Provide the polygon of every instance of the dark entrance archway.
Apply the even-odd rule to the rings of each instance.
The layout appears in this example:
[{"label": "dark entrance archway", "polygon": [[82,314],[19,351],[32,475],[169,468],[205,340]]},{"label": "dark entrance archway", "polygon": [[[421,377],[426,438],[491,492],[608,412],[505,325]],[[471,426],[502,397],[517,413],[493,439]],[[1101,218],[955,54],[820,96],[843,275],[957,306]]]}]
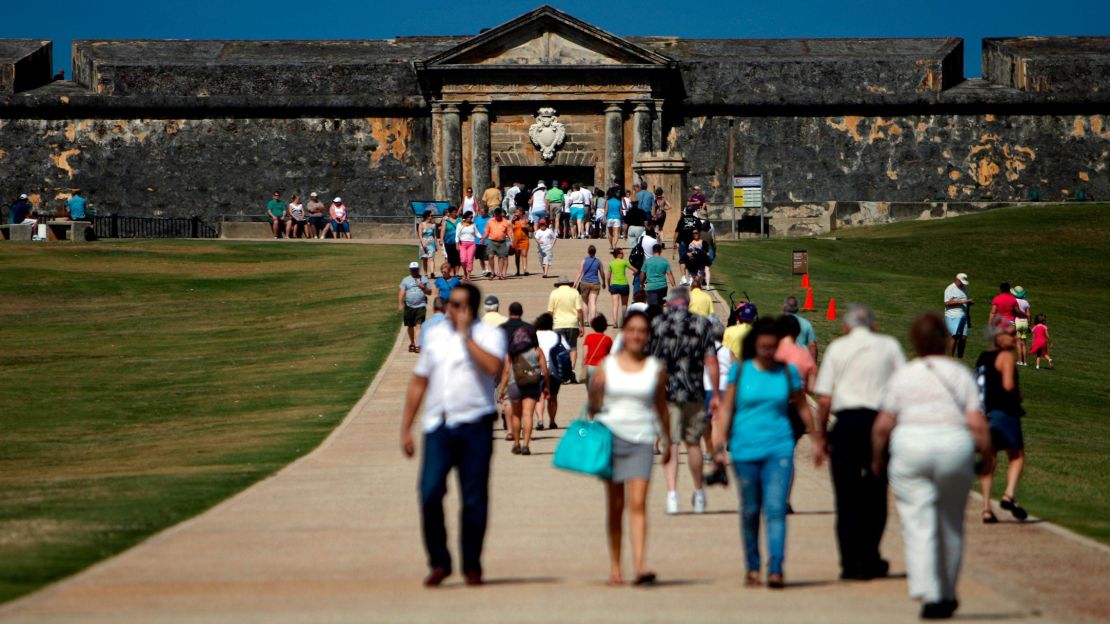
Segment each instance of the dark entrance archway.
[{"label": "dark entrance archway", "polygon": [[591,188],[594,186],[594,168],[589,166],[500,166],[498,185],[505,187],[517,182],[521,182],[529,189],[534,189],[538,181],[542,179],[549,187],[553,180],[557,180],[561,186],[564,181],[572,184],[576,182]]}]

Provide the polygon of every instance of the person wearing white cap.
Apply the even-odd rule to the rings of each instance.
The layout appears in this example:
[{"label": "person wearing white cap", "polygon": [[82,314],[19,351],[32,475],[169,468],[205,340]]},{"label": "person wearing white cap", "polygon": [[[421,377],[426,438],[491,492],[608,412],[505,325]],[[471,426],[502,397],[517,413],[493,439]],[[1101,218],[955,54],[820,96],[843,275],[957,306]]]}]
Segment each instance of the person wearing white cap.
[{"label": "person wearing white cap", "polygon": [[331,221],[329,225],[335,237],[338,238],[342,232],[347,239],[351,239],[350,226],[348,219],[348,210],[340,197],[335,197],[329,210]]},{"label": "person wearing white cap", "polygon": [[325,216],[326,206],[319,200],[317,192],[311,192],[306,207],[308,218],[308,233],[310,238],[316,238],[321,235],[324,230],[326,221]]},{"label": "person wearing white cap", "polygon": [[969,306],[974,302],[967,294],[968,275],[962,272],[956,275],[955,281],[947,286],[944,292],[945,319],[948,331],[952,337],[950,352],[953,357],[963,358],[967,340],[970,321]]},{"label": "person wearing white cap", "polygon": [[9,215],[9,224],[29,225],[33,226],[37,225],[38,220],[34,218],[34,209],[26,194],[21,194],[17,200],[11,205]]},{"label": "person wearing white cap", "polygon": [[431,286],[427,278],[420,274],[420,262],[409,262],[410,275],[406,276],[400,283],[397,302],[398,309],[403,315],[403,324],[406,329],[410,343],[408,350],[411,353],[420,353],[420,347],[417,343],[416,338],[420,332],[420,326],[424,323],[426,315],[427,297],[431,292]]},{"label": "person wearing white cap", "polygon": [[543,180],[539,180],[536,188],[532,191],[530,201],[529,199],[530,213],[529,221],[534,224],[547,217],[547,202],[546,197],[547,189]]}]

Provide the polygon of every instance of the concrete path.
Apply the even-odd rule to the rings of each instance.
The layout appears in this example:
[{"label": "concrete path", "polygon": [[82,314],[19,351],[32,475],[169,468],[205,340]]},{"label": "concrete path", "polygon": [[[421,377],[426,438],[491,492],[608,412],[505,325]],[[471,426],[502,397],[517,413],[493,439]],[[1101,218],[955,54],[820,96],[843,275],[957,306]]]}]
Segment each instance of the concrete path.
[{"label": "concrete path", "polygon": [[[789,519],[787,590],[743,589],[736,488],[709,490],[709,514],[663,515],[664,480],[658,470],[651,488],[648,561],[662,579],[657,588],[608,588],[603,489],[597,481],[553,470],[550,456],[562,431],[537,433],[531,457],[511,456],[507,442],[497,442],[492,473],[492,510],[485,559],[488,585],[477,589],[465,588],[457,575],[439,590],[424,590],[419,583],[426,571],[420,536],[416,495],[417,461],[404,460],[398,448],[399,414],[414,358],[399,343],[365,396],[321,447],[284,470],[196,518],[168,530],[125,553],[33,595],[0,608],[0,621],[7,622],[528,622],[674,622],[678,621],[895,622],[916,620],[918,606],[907,598],[900,529],[893,511],[883,547],[896,577],[867,583],[838,582],[830,484],[826,471],[813,470],[807,445],[800,448],[793,503],[799,513]],[[962,617],[969,620],[1064,622],[1110,619],[1108,549],[1047,530],[1045,524],[980,526],[975,505],[969,504],[968,560],[961,582]],[[496,293],[504,304],[520,300],[529,319],[544,310],[553,281],[534,275],[501,282],[477,281],[484,293]],[[586,245],[568,240],[557,248],[557,269],[564,274],[575,270]],[[583,385],[563,388],[559,422],[568,423],[584,401]],[[689,511],[690,479],[684,467],[680,487],[684,510]],[[457,526],[454,492],[449,494],[452,537]]]}]

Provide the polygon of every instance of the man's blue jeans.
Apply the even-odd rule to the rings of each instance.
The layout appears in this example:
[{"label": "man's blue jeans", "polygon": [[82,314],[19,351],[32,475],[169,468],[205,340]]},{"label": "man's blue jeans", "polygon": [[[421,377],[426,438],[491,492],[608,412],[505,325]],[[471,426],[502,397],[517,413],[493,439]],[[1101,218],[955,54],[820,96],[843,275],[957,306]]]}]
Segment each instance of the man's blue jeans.
[{"label": "man's blue jeans", "polygon": [[492,455],[492,417],[484,417],[478,422],[465,424],[452,428],[442,426],[424,436],[424,448],[419,486],[424,540],[430,568],[437,568],[450,572],[452,568],[451,554],[448,550],[443,505],[449,472],[454,466],[458,472],[461,501],[460,522],[460,537],[463,572],[482,572],[480,561],[488,515],[488,489],[490,462]]},{"label": "man's blue jeans", "polygon": [[747,571],[761,571],[759,541],[760,515],[762,511],[766,518],[770,559],[768,573],[782,574],[785,553],[786,531],[786,506],[794,468],[792,456],[754,461],[738,461],[733,463],[741,495],[741,534],[745,549]]}]

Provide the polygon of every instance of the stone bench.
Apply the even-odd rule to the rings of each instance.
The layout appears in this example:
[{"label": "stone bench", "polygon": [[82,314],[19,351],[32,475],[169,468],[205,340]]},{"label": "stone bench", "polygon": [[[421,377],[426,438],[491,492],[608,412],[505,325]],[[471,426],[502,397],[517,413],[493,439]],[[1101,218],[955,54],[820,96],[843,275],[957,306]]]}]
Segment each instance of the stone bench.
[{"label": "stone bench", "polygon": [[27,224],[2,224],[0,227],[0,240],[27,241],[32,241],[34,226]]},{"label": "stone bench", "polygon": [[47,234],[48,240],[55,241],[87,242],[89,232],[93,230],[93,223],[86,221],[48,221],[44,223],[47,227]]}]

